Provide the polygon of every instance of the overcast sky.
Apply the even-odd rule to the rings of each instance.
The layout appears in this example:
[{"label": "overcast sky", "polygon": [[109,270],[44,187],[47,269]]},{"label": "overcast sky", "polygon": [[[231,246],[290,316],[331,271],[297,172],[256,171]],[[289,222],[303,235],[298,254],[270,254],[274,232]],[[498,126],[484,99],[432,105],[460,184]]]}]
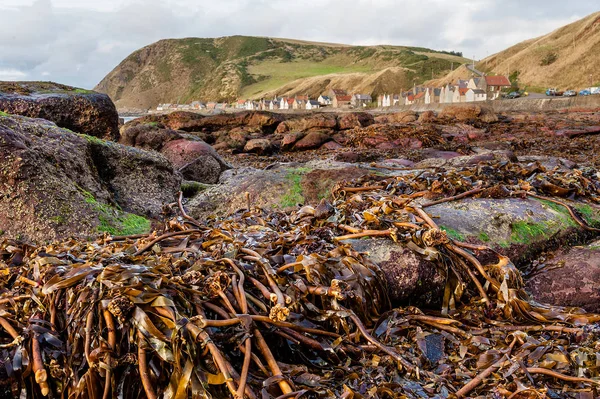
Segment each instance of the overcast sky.
[{"label": "overcast sky", "polygon": [[0,0],[0,80],[50,80],[91,89],[125,57],[135,50],[163,38],[191,37],[214,37],[232,35],[252,35],[280,37],[351,44],[385,44],[421,46],[441,50],[462,51],[466,57],[483,58],[523,40],[544,34],[600,9],[599,0],[294,0]]}]

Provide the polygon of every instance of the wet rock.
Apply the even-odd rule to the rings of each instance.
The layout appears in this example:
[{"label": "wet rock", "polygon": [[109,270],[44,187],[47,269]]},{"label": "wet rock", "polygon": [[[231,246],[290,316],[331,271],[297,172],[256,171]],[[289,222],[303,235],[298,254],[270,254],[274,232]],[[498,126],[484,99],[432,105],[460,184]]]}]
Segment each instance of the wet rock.
[{"label": "wet rock", "polygon": [[80,237],[94,236],[105,230],[117,234],[150,227],[149,221],[126,212],[151,217],[158,217],[164,204],[174,200],[180,184],[180,178],[169,161],[157,153],[77,134],[57,127],[54,123],[41,119],[34,119],[17,116],[7,117],[0,116],[0,228],[6,237],[18,238],[29,242],[42,243],[71,236]]},{"label": "wet rock", "polygon": [[293,150],[306,150],[318,148],[326,142],[332,138],[328,134],[321,132],[310,132],[303,138],[294,144]]},{"label": "wet rock", "polygon": [[393,167],[411,167],[415,165],[415,163],[414,162],[407,159],[388,159],[383,162],[383,163]]},{"label": "wet rock", "polygon": [[596,242],[584,247],[578,247],[562,250],[546,261],[546,266],[544,271],[527,280],[526,288],[536,301],[559,306],[580,307],[590,312],[600,313],[600,242]]},{"label": "wet rock", "polygon": [[181,139],[169,142],[162,148],[161,152],[182,174],[185,179],[210,184],[218,182],[221,173],[229,167],[216,152],[213,147],[199,140],[195,141]]},{"label": "wet rock", "polygon": [[438,306],[441,302],[446,281],[444,271],[438,269],[436,263],[425,260],[423,256],[409,249],[405,248],[389,239],[362,239],[358,240],[348,240],[344,242],[350,244],[358,252],[366,253],[369,260],[376,264],[382,269],[388,284],[388,294],[394,305],[427,305]]},{"label": "wet rock", "polygon": [[80,133],[96,137],[115,141],[119,141],[119,117],[115,106],[107,95],[50,82],[0,82],[0,110],[7,113],[35,118],[42,118],[54,122],[59,126]]},{"label": "wet rock", "polygon": [[553,132],[554,136],[574,137],[583,135],[596,134],[600,133],[600,126],[589,126],[584,128],[578,129],[561,129]]},{"label": "wet rock", "polygon": [[272,143],[267,139],[250,139],[246,144],[244,148],[244,152],[262,154],[266,154],[272,151]]},{"label": "wet rock", "polygon": [[305,132],[313,130],[334,130],[338,128],[338,122],[336,114],[324,113],[318,113],[307,116],[286,120],[278,125],[276,133],[280,134],[288,132],[297,131]]},{"label": "wet rock", "polygon": [[359,127],[365,127],[370,125],[374,123],[374,119],[372,115],[368,113],[362,112],[356,112],[352,113],[346,113],[339,117],[339,129],[342,130],[351,129]]}]

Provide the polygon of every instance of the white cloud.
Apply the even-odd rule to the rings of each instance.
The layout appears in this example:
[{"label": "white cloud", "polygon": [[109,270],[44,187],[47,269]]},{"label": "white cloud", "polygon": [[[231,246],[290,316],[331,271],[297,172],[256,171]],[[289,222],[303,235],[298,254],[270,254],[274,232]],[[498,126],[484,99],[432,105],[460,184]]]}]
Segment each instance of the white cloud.
[{"label": "white cloud", "polygon": [[468,57],[482,58],[525,39],[541,35],[599,9],[596,0],[580,0],[568,3],[558,0],[405,0],[222,0],[214,1],[162,0],[1,0],[0,8],[0,80],[37,79],[46,76],[63,83],[89,88],[96,84],[125,57],[137,49],[163,38],[192,37],[213,37],[239,34],[281,37],[352,44],[388,44],[422,46],[435,49],[461,51]]},{"label": "white cloud", "polygon": [[27,74],[21,71],[14,69],[0,69],[0,80],[11,81],[22,79],[25,79],[27,76]]}]

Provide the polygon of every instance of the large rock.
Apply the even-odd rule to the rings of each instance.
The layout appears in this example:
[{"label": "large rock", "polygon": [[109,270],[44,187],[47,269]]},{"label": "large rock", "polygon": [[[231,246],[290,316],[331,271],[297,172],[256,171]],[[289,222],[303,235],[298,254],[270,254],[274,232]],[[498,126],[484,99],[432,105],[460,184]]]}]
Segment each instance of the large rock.
[{"label": "large rock", "polygon": [[115,106],[107,95],[50,82],[0,82],[0,110],[6,113],[50,120],[60,126],[76,132],[96,137],[115,141],[119,140],[119,118]]},{"label": "large rock", "polygon": [[305,150],[314,149],[318,148],[331,139],[329,135],[323,132],[310,132],[304,137],[300,140],[296,142],[293,148],[295,150]]},{"label": "large rock", "polygon": [[334,130],[338,128],[338,120],[336,114],[326,113],[318,113],[287,120],[278,125],[276,132],[281,134],[287,132],[300,131],[305,132],[313,130]]},{"label": "large rock", "polygon": [[127,124],[131,126],[150,123],[157,123],[174,130],[181,130],[189,132],[199,132],[204,130],[211,131],[215,131],[232,129],[236,127],[255,127],[260,128],[266,132],[272,133],[284,119],[283,115],[268,112],[258,111],[250,111],[231,114],[223,114],[208,116],[203,116],[197,113],[184,111],[180,111],[162,115],[151,115],[133,120]]},{"label": "large rock", "polygon": [[368,113],[362,112],[355,112],[351,113],[346,113],[340,116],[338,121],[340,130],[344,130],[369,126],[374,123],[374,119],[372,115]]},{"label": "large rock", "polygon": [[443,108],[439,115],[440,118],[458,121],[479,121],[489,123],[499,121],[497,116],[491,109],[475,104],[464,104],[460,105],[450,105]]},{"label": "large rock", "polygon": [[560,251],[551,258],[546,260],[546,267],[538,274],[527,280],[526,287],[536,301],[559,306],[581,307],[590,312],[600,313],[600,241],[587,246],[572,248]]},{"label": "large rock", "polygon": [[175,130],[164,128],[150,124],[139,124],[133,126],[121,129],[121,134],[120,143],[126,145],[140,148],[148,150],[161,151],[166,144],[171,141],[182,139],[183,135]]},{"label": "large rock", "polygon": [[393,305],[428,305],[437,307],[441,304],[446,280],[445,271],[440,269],[436,263],[426,260],[425,257],[389,239],[363,239],[359,240],[348,240],[344,242],[350,244],[357,251],[366,254],[369,260],[376,264],[382,269],[388,284],[388,294]]},{"label": "large rock", "polygon": [[9,237],[39,243],[60,239],[70,236],[87,237],[103,232],[120,235],[142,232],[150,227],[150,222],[144,217],[159,217],[163,204],[174,201],[180,185],[180,178],[168,161],[158,153],[145,151],[111,142],[77,134],[57,127],[54,123],[41,119],[33,119],[17,116],[0,116],[0,232]]},{"label": "large rock", "polygon": [[251,139],[245,144],[244,148],[244,152],[261,154],[265,154],[269,153],[272,149],[272,143],[267,139]]},{"label": "large rock", "polygon": [[173,164],[176,169],[180,171],[186,180],[191,180],[203,183],[213,184],[218,182],[221,173],[230,168],[211,146],[204,142],[199,140],[194,140],[180,139],[178,140],[170,141],[162,148],[161,153]]},{"label": "large rock", "polygon": [[418,117],[417,113],[414,111],[409,110],[397,113],[386,114],[375,117],[375,122],[384,124],[391,123],[409,123],[417,121]]}]

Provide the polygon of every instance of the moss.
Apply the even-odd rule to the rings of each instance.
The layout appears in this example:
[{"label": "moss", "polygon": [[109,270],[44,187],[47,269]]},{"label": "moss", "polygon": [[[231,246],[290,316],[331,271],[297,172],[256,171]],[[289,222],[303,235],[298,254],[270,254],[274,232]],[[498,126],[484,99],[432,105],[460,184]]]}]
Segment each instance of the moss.
[{"label": "moss", "polygon": [[186,181],[181,184],[180,189],[182,192],[184,197],[186,198],[190,198],[207,189],[209,186],[205,184],[199,182],[193,181]]},{"label": "moss", "polygon": [[159,126],[159,122],[149,122],[145,124],[152,127],[156,127]]},{"label": "moss", "polygon": [[62,224],[66,221],[66,217],[63,215],[58,215],[60,216],[51,217],[49,220],[53,222],[58,224]]},{"label": "moss", "polygon": [[82,89],[78,88],[74,90],[72,90],[72,93],[79,94],[91,94],[95,92],[91,90]]},{"label": "moss", "polygon": [[8,113],[1,111],[0,112],[0,117],[8,117],[9,115]]},{"label": "moss", "polygon": [[591,226],[595,227],[600,225],[600,216],[598,212],[588,204],[581,205],[576,205],[575,208],[586,222]]},{"label": "moss", "polygon": [[[559,218],[561,223],[566,227],[576,227],[577,223],[576,222],[565,207],[550,201],[544,200],[539,201],[546,207],[551,209],[559,214]],[[547,227],[555,227],[551,225]]]},{"label": "moss", "polygon": [[515,243],[524,244],[529,244],[534,240],[539,237],[545,237],[547,234],[548,226],[544,223],[534,223],[526,221],[520,221],[512,223],[511,228],[511,241]]},{"label": "moss", "polygon": [[481,240],[483,242],[489,242],[490,240],[490,238],[488,234],[484,232],[480,232],[478,236],[479,240]]},{"label": "moss", "polygon": [[460,241],[464,241],[465,238],[463,234],[456,230],[449,227],[444,226],[440,226],[441,229],[446,232],[447,235],[454,240]]},{"label": "moss", "polygon": [[98,214],[98,219],[100,223],[97,230],[102,233],[107,233],[114,236],[140,234],[148,232],[151,226],[151,222],[146,218],[133,214],[122,211],[122,210],[103,203],[99,203],[91,193],[86,191],[79,187],[77,187],[82,194],[86,203],[90,205]]},{"label": "moss", "polygon": [[287,175],[286,174],[286,179],[289,185],[288,191],[282,196],[279,204],[282,208],[293,207],[299,204],[303,204],[305,200],[301,183],[303,175],[311,171],[311,168],[297,168],[289,171]]},{"label": "moss", "polygon": [[[75,133],[76,134],[81,137],[87,140],[89,143],[103,145],[107,144],[107,141],[104,140],[96,137],[85,134]],[[71,131],[68,129],[64,129],[69,131]]]}]

